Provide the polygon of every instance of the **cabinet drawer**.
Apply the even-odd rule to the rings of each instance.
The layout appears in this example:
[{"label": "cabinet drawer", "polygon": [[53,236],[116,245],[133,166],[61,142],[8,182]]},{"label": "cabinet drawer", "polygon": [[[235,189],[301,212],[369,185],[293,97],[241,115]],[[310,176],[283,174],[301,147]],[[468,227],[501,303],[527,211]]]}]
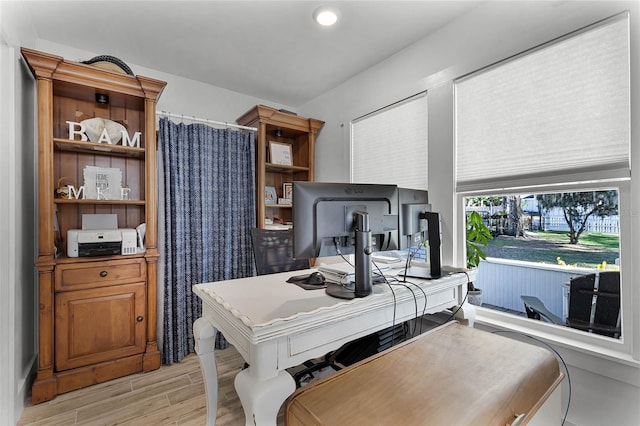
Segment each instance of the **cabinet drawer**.
[{"label": "cabinet drawer", "polygon": [[57,291],[64,291],[100,287],[128,283],[146,281],[146,261],[143,259],[128,259],[126,260],[120,260],[100,261],[83,263],[61,264],[56,267],[55,276],[55,287]]}]

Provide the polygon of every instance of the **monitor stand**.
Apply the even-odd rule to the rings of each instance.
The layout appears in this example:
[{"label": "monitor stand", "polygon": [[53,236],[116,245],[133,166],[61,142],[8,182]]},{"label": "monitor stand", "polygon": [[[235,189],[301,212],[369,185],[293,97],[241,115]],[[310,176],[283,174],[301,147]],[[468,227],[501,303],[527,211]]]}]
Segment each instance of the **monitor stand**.
[{"label": "monitor stand", "polygon": [[422,267],[410,266],[401,274],[405,279],[408,277],[423,279],[437,279],[443,276],[442,267],[442,253],[441,244],[442,240],[441,231],[441,221],[440,214],[436,212],[422,212],[420,217],[427,220],[429,252],[429,269]]},{"label": "monitor stand", "polygon": [[367,212],[361,211],[354,212],[355,232],[355,281],[354,290],[350,290],[339,285],[331,285],[328,283],[325,291],[329,295],[336,298],[349,299],[365,297],[372,293],[371,267],[372,265],[371,259],[372,245],[371,232]]},{"label": "monitor stand", "polygon": [[355,291],[351,290],[344,286],[336,283],[326,282],[326,288],[325,290],[327,294],[333,297],[350,300],[355,298]]},{"label": "monitor stand", "polygon": [[442,277],[442,273],[436,276],[432,275],[429,268],[412,266],[406,269],[406,272],[404,271],[399,274],[405,278],[416,278],[429,280],[432,279],[436,279]]}]

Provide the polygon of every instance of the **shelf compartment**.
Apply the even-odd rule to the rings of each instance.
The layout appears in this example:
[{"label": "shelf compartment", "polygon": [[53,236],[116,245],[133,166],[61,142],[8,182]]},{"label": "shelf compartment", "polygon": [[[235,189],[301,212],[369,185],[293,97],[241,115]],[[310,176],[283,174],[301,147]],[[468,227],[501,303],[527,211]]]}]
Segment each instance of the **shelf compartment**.
[{"label": "shelf compartment", "polygon": [[57,204],[84,204],[107,205],[134,205],[145,206],[145,200],[108,200],[86,199],[71,199],[57,198],[53,201]]},{"label": "shelf compartment", "polygon": [[267,204],[266,203],[265,208],[270,209],[268,208],[279,209],[292,209],[292,204]]},{"label": "shelf compartment", "polygon": [[59,151],[64,151],[86,153],[99,155],[118,156],[142,159],[145,155],[145,148],[130,147],[119,145],[112,145],[101,143],[97,143],[86,141],[75,141],[67,139],[57,138],[53,138],[55,148]]},{"label": "shelf compartment", "polygon": [[269,172],[290,173],[298,172],[303,171],[309,171],[309,167],[297,166],[290,166],[271,163],[265,163],[265,170]]}]

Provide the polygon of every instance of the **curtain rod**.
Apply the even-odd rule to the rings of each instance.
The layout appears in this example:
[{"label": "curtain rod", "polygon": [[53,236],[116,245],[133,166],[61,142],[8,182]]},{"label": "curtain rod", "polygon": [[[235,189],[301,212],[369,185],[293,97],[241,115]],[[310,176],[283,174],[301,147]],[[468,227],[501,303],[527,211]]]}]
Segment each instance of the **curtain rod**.
[{"label": "curtain rod", "polygon": [[257,131],[258,129],[254,127],[243,126],[231,123],[215,121],[207,119],[199,118],[192,116],[187,116],[180,114],[175,114],[165,111],[161,111],[157,110],[156,114],[180,119],[184,120],[185,119],[198,122],[209,124],[219,125],[241,129],[253,131]]}]

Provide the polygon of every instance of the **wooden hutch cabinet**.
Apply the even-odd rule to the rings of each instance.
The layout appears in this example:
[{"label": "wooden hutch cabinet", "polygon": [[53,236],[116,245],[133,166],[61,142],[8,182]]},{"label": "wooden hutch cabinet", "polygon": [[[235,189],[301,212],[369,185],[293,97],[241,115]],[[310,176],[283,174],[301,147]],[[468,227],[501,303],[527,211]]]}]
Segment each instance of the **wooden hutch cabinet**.
[{"label": "wooden hutch cabinet", "polygon": [[[38,156],[38,255],[37,259],[39,320],[38,339],[38,373],[32,388],[32,402],[38,403],[52,399],[58,394],[130,374],[160,368],[160,355],[156,339],[156,271],[158,256],[156,234],[156,102],[167,83],[102,67],[69,61],[61,57],[23,48],[22,53],[36,79],[37,88]],[[68,230],[82,228],[82,217],[87,214],[116,214],[118,228],[133,229],[146,222],[146,251],[135,250],[124,255],[118,254],[84,257],[69,257],[66,252]],[[55,190],[68,184],[77,189],[86,183],[86,167],[119,171],[121,187],[129,188],[118,197],[91,197],[77,194],[60,196]],[[130,140],[117,143],[81,141],[81,135],[71,131],[69,122],[78,123],[96,117],[123,123]],[[140,133],[136,144],[136,132]]]},{"label": "wooden hutch cabinet", "polygon": [[[258,128],[256,152],[256,189],[257,221],[258,227],[265,228],[291,225],[292,215],[291,203],[280,203],[279,199],[288,199],[284,191],[284,184],[296,181],[314,181],[315,142],[317,133],[324,126],[324,121],[308,118],[262,105],[257,105],[236,120],[238,124]],[[271,155],[276,152],[281,154],[277,157]]]}]

